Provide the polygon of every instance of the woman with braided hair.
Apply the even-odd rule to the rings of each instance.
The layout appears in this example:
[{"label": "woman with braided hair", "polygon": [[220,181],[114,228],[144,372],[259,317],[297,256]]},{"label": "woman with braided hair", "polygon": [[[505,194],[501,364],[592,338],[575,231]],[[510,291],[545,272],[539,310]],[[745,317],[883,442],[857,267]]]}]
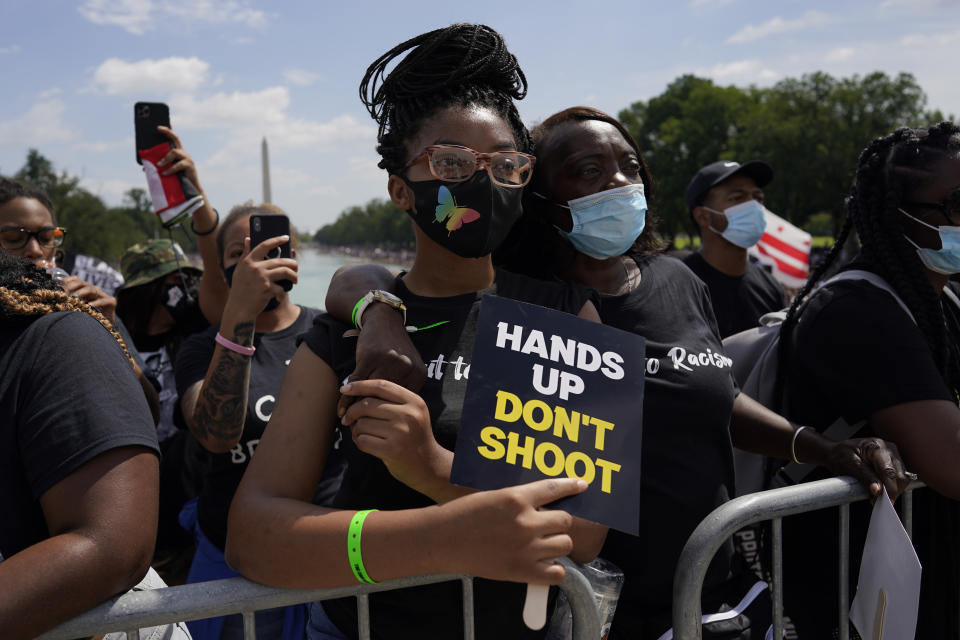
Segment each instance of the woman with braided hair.
[{"label": "woman with braided hair", "polygon": [[126,347],[101,312],[65,292],[43,271],[18,257],[0,251],[0,521],[0,625],[4,638],[32,638],[100,602],[135,585],[149,568],[157,525],[158,485],[158,450],[154,425],[146,401],[138,386]]},{"label": "woman with braided hair", "polygon": [[[238,489],[230,511],[226,553],[229,563],[254,580],[285,587],[321,587],[435,572],[465,572],[492,579],[557,584],[564,571],[552,558],[569,555],[582,562],[594,558],[602,543],[606,528],[574,519],[562,511],[538,511],[533,487],[546,488],[555,495],[582,491],[586,483],[568,479],[480,494],[451,484],[449,478],[467,382],[460,368],[470,360],[481,298],[488,293],[508,297],[598,319],[587,290],[573,285],[540,282],[494,269],[491,255],[521,214],[521,196],[534,168],[527,134],[513,102],[527,93],[524,75],[499,33],[483,25],[458,24],[414,37],[384,54],[369,67],[360,87],[361,99],[379,125],[378,146],[392,204],[412,217],[418,244],[413,267],[393,282],[405,305],[397,305],[395,296],[378,290],[370,295],[381,302],[359,318],[360,324],[377,313],[404,314],[406,324],[418,327],[412,338],[422,360],[450,363],[415,392],[387,380],[347,378],[355,368],[357,340],[348,333],[351,326],[325,314],[317,318],[290,364],[268,427]],[[370,595],[371,636],[395,638],[458,637],[463,631],[461,586],[456,581]],[[541,637],[522,624],[523,584],[477,579],[473,587],[477,638]],[[358,635],[356,601],[348,597],[313,606],[309,631],[312,638]],[[348,466],[332,510],[312,506],[309,499],[342,423],[342,445]],[[363,526],[361,559],[343,553],[347,532]],[[338,412],[340,394],[361,400]],[[387,67],[404,56],[388,74]]]},{"label": "woman with braided hair", "polygon": [[[786,459],[799,453],[806,461],[824,465],[834,473],[856,476],[878,494],[882,480],[892,494],[908,483],[891,451],[881,441],[853,440],[833,442],[810,430],[797,431],[787,420],[767,410],[737,390],[727,364],[690,367],[680,354],[720,353],[722,348],[707,289],[680,261],[662,254],[655,234],[655,218],[647,213],[647,197],[653,196],[653,180],[638,143],[618,120],[591,107],[571,107],[547,118],[531,132],[538,162],[537,172],[528,188],[523,216],[493,258],[506,268],[547,281],[569,280],[590,286],[599,292],[599,313],[604,323],[645,337],[647,361],[643,402],[640,509],[642,525],[638,537],[611,530],[600,555],[622,568],[625,579],[609,638],[662,638],[671,627],[672,584],[682,547],[696,526],[733,493],[734,473],[731,445]],[[712,560],[705,579],[702,606],[705,615],[704,638],[762,638],[770,626],[769,596],[752,572],[739,568],[729,543]],[[371,377],[404,373],[393,351],[415,362],[418,353],[409,349],[396,313],[370,310],[359,339],[365,348],[358,372]],[[347,280],[385,283],[380,268],[364,264],[344,271],[328,290],[327,307],[334,313],[344,313],[358,291],[342,296]],[[738,606],[738,615],[711,615]]]},{"label": "woman with braided hair", "polygon": [[[0,177],[0,251],[30,261],[48,270],[56,266],[55,255],[65,238],[67,230],[57,225],[51,200],[43,190],[27,183]],[[133,343],[120,319],[115,314],[117,300],[98,287],[75,276],[68,276],[59,281],[58,287],[72,296],[96,309],[127,342]],[[136,375],[155,420],[159,418],[160,409],[156,390],[142,371],[144,363],[135,349],[132,353]]]},{"label": "woman with braided hair", "polygon": [[[945,121],[928,129],[903,128],[873,141],[860,155],[856,178],[847,202],[847,217],[835,244],[793,303],[782,328],[781,367],[790,418],[823,431],[840,417],[863,435],[877,435],[897,445],[908,468],[931,488],[914,494],[914,542],[924,570],[917,638],[958,638],[960,516],[960,410],[957,405],[960,382],[960,310],[945,288],[951,274],[960,272],[960,127]],[[823,612],[833,610],[836,600],[835,559],[809,557],[835,547],[837,513],[831,509],[784,522],[786,598],[801,637],[826,638],[837,622]],[[855,229],[861,252],[844,270],[859,269],[881,276],[890,292],[860,278],[834,282],[810,295]],[[850,555],[854,562],[851,575],[855,576],[869,512],[866,505],[853,505]]]}]

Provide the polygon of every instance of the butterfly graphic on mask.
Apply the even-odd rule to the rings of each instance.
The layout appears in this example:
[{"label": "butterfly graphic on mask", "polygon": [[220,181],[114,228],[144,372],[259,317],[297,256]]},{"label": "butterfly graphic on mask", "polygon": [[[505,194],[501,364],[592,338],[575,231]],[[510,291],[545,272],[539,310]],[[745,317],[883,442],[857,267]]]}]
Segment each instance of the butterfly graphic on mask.
[{"label": "butterfly graphic on mask", "polygon": [[480,219],[480,215],[477,211],[467,207],[457,206],[451,192],[446,186],[440,186],[438,194],[438,205],[436,208],[435,221],[440,222],[446,221],[446,227],[449,233],[459,228],[464,224]]}]

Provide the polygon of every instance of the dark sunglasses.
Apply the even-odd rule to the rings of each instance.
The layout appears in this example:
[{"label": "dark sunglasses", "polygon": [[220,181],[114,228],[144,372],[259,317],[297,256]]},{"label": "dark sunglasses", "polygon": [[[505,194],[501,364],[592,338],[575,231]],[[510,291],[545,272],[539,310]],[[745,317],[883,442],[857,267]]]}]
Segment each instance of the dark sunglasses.
[{"label": "dark sunglasses", "polygon": [[953,189],[944,200],[938,203],[934,203],[914,201],[906,201],[902,202],[903,207],[904,206],[939,210],[947,221],[948,225],[952,226],[960,224],[960,189]]},{"label": "dark sunglasses", "polygon": [[27,245],[31,237],[36,239],[39,245],[44,248],[54,248],[62,245],[66,231],[64,227],[44,227],[35,231],[31,231],[24,228],[8,227],[0,230],[0,247],[7,249],[20,249]]}]

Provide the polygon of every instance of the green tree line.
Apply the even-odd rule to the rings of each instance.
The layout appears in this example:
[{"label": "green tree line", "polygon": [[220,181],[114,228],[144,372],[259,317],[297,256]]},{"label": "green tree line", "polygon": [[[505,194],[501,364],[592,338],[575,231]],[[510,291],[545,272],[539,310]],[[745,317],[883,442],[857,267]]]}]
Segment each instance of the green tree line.
[{"label": "green tree line", "polygon": [[[80,178],[63,172],[57,173],[51,161],[34,149],[30,149],[24,164],[11,178],[31,183],[43,189],[51,199],[58,224],[67,229],[63,247],[65,251],[98,257],[118,267],[121,256],[128,247],[154,236],[167,237],[167,231],[163,230],[154,212],[148,195],[144,189],[135,188],[126,191],[121,207],[108,207],[101,198],[80,186]],[[191,234],[178,226],[172,230],[173,238],[188,252],[196,251],[196,244]]]},{"label": "green tree line", "polygon": [[945,119],[941,112],[925,110],[927,98],[912,74],[902,73],[892,78],[881,72],[838,79],[821,72],[781,80],[770,88],[718,86],[710,80],[686,74],[672,82],[662,94],[620,111],[619,118],[638,141],[655,179],[655,194],[652,207],[661,219],[661,231],[667,236],[694,231],[684,199],[685,187],[699,168],[717,160],[762,160],[774,168],[774,180],[764,189],[769,209],[816,235],[827,235],[842,222],[844,199],[852,183],[859,154],[871,140],[898,127],[928,125]]},{"label": "green tree line", "polygon": [[406,214],[394,207],[390,200],[374,199],[362,206],[353,206],[342,212],[334,223],[326,225],[318,230],[313,238],[315,242],[326,245],[376,246],[388,249],[414,248],[414,235],[410,220]]}]

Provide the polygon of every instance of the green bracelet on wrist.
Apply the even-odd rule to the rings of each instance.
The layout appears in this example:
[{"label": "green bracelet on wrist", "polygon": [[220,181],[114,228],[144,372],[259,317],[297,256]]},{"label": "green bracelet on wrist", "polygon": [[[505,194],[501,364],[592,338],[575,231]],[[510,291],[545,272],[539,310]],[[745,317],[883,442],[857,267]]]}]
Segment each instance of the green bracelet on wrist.
[{"label": "green bracelet on wrist", "polygon": [[357,315],[360,308],[366,301],[366,295],[358,300],[354,306],[351,317],[351,321],[354,327],[359,330],[360,326],[357,321],[358,320]]},{"label": "green bracelet on wrist", "polygon": [[377,511],[376,509],[369,509],[356,512],[351,521],[348,529],[347,550],[349,563],[358,582],[369,584],[375,584],[378,582],[370,578],[363,564],[362,555],[361,536],[363,523],[370,512]]}]

